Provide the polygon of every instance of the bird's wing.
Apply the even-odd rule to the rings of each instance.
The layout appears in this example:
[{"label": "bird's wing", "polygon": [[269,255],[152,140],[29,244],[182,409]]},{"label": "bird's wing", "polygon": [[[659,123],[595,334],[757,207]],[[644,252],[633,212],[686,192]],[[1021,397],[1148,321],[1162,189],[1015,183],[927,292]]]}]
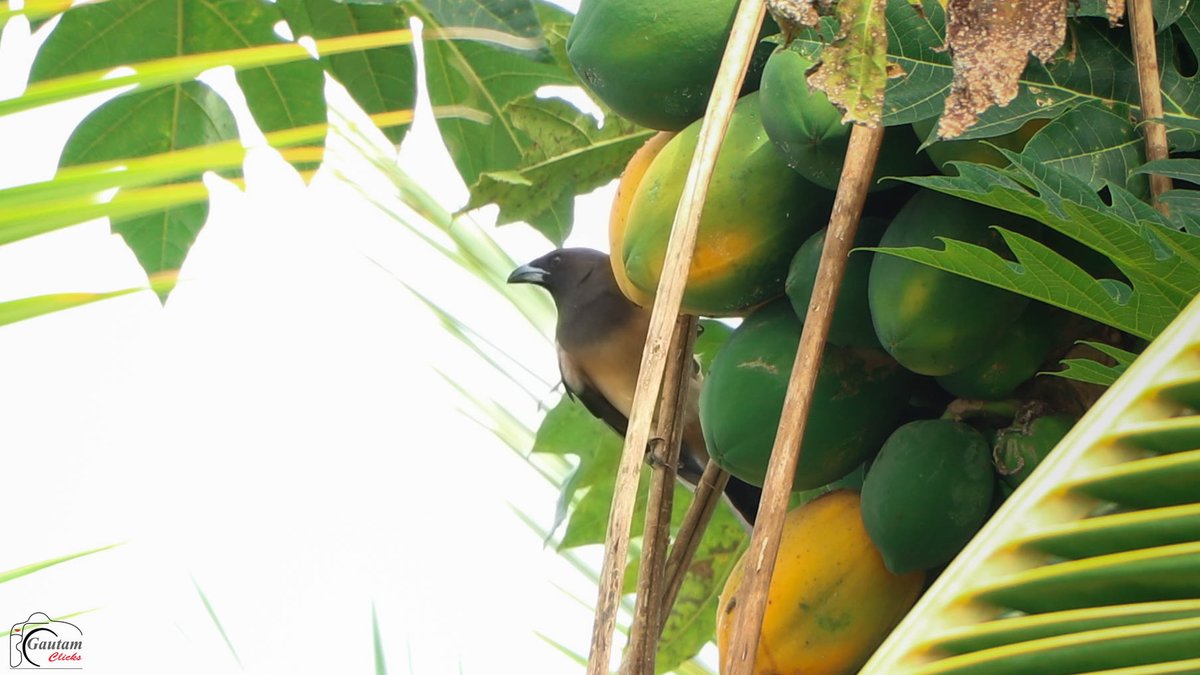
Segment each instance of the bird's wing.
[{"label": "bird's wing", "polygon": [[604,422],[617,433],[623,437],[627,431],[628,419],[594,384],[583,369],[577,365],[561,348],[558,355],[560,371],[565,388],[569,395],[581,402],[591,414]]}]

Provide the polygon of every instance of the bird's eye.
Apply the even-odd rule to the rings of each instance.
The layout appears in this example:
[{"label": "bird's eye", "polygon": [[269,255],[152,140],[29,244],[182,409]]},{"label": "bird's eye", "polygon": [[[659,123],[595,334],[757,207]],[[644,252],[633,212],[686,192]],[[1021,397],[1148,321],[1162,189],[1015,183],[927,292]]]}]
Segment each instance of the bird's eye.
[{"label": "bird's eye", "polygon": [[551,263],[556,265],[560,263],[561,263],[561,255],[554,255],[551,259]]}]

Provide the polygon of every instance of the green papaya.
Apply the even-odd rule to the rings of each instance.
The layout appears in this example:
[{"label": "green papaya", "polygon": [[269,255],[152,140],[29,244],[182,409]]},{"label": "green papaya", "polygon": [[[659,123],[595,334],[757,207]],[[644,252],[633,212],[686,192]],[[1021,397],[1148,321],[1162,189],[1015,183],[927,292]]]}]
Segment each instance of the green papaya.
[{"label": "green papaya", "polygon": [[994,456],[997,471],[1001,476],[1002,481],[1012,488],[1018,487],[1070,430],[1078,420],[1074,416],[1062,414],[1040,416],[1028,422],[1019,422],[999,432],[995,441]]},{"label": "green papaya", "polygon": [[[658,3],[639,0],[582,0],[566,39],[567,58],[580,79],[596,97],[622,117],[648,128],[677,131],[703,116],[739,4],[736,0],[666,0]],[[743,94],[757,89],[761,70],[773,46],[764,42],[757,47],[743,86]],[[760,38],[778,31],[774,22],[766,20]]]},{"label": "green papaya", "polygon": [[[951,374],[982,358],[998,341],[1004,330],[1013,323],[1028,304],[1027,297],[888,254],[876,254],[872,262],[868,287],[869,306],[876,334],[885,350],[905,367],[920,374],[936,376]],[[880,247],[906,247],[945,248],[938,236],[977,245],[1005,255],[1007,248],[993,224],[1036,237],[1042,226],[1028,219],[931,191],[921,191],[908,201],[891,221],[880,242]]]},{"label": "green papaya", "polygon": [[[867,296],[867,288],[873,252],[855,251],[849,255],[834,312],[828,338],[828,343],[845,346],[881,347],[872,323]],[[785,291],[797,315],[803,321],[807,313],[828,228],[822,228],[803,243],[792,260],[785,286]],[[863,217],[859,224],[854,243],[855,247],[874,246],[878,243],[888,222],[878,218]]]},{"label": "green papaya", "polygon": [[[810,183],[789,169],[769,143],[761,124],[757,92],[737,101],[706,199],[683,300],[683,312],[708,316],[734,315],[783,294],[788,265],[799,245],[827,220],[833,194]],[[700,125],[698,121],[669,140],[653,158],[637,185],[618,240],[616,277],[627,279],[636,296],[653,298],[664,266],[669,235],[697,141]]]},{"label": "green papaya", "polygon": [[914,421],[899,427],[888,438],[868,471],[862,490],[863,522],[870,537],[883,556],[887,568],[896,574],[937,567],[950,561],[972,537],[984,521],[991,506],[994,481],[991,453],[984,437],[970,426],[948,419]]},{"label": "green papaya", "polygon": [[997,344],[978,360],[952,373],[937,378],[937,383],[947,391],[961,398],[995,400],[1008,396],[1021,384],[1034,377],[1053,345],[1057,325],[1051,308],[1041,303],[1032,303],[1015,322],[1007,328]]},{"label": "green papaya", "polygon": [[[808,180],[828,189],[835,189],[839,181],[852,124],[842,122],[842,114],[821,91],[808,89],[805,72],[815,64],[799,52],[784,48],[772,53],[763,70],[760,90],[763,125],[769,137],[786,158],[789,165]],[[919,148],[919,144],[907,128],[893,127],[886,130],[871,185],[871,191],[898,186],[899,182],[877,180],[885,176],[924,175],[932,171],[932,166]]]},{"label": "green papaya", "polygon": [[[786,390],[802,327],[787,301],[782,299],[756,310],[739,326],[715,358],[700,394],[700,419],[711,458],[736,477],[756,485],[762,485],[780,418]],[[898,419],[906,400],[911,376],[880,350],[826,345],[792,488],[802,490],[823,486],[842,478],[876,450]]]}]

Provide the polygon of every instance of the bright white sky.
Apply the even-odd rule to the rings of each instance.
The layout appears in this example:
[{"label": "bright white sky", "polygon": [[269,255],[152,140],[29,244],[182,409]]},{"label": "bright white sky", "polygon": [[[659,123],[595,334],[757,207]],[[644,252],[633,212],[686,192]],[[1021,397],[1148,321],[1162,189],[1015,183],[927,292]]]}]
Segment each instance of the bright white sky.
[{"label": "bright white sky", "polygon": [[[491,435],[455,411],[462,403],[432,368],[467,374],[462,383],[510,403],[514,413],[535,424],[538,408],[468,357],[392,276],[445,288],[444,301],[552,381],[557,377],[550,347],[464,274],[460,276],[330,175],[320,175],[308,189],[272,151],[257,150],[248,159],[246,193],[212,179],[213,209],[165,310],[149,292],[0,328],[0,422],[4,447],[0,481],[10,523],[0,550],[0,571],[97,546],[126,541],[122,547],[0,585],[0,631],[36,611],[56,615],[96,608],[76,621],[85,634],[90,675],[241,672],[199,599],[192,579],[204,589],[248,673],[374,673],[370,617],[375,604],[391,673],[551,673],[577,670],[571,661],[538,639],[535,630],[586,654],[592,614],[568,594],[593,603],[595,589],[511,513],[511,502],[549,527],[557,492]],[[146,283],[134,256],[103,221],[0,247],[0,300],[61,291],[101,291]],[[77,108],[0,118],[0,187],[50,178],[72,123],[84,114]],[[466,193],[425,113],[408,136],[401,162],[447,207],[461,204]],[[10,21],[0,53],[0,98],[19,94],[32,49],[22,19]],[[577,244],[603,246],[611,185],[577,203]],[[499,231],[503,246],[521,260],[543,253],[550,245],[522,225]]]}]

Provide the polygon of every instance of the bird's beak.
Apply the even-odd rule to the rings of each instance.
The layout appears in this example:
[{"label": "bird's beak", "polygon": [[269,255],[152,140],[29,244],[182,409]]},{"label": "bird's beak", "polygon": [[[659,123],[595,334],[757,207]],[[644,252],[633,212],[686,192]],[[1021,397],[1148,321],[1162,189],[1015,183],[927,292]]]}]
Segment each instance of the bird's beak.
[{"label": "bird's beak", "polygon": [[523,283],[542,284],[548,276],[548,273],[544,270],[531,264],[526,264],[515,269],[508,277],[507,283]]}]

